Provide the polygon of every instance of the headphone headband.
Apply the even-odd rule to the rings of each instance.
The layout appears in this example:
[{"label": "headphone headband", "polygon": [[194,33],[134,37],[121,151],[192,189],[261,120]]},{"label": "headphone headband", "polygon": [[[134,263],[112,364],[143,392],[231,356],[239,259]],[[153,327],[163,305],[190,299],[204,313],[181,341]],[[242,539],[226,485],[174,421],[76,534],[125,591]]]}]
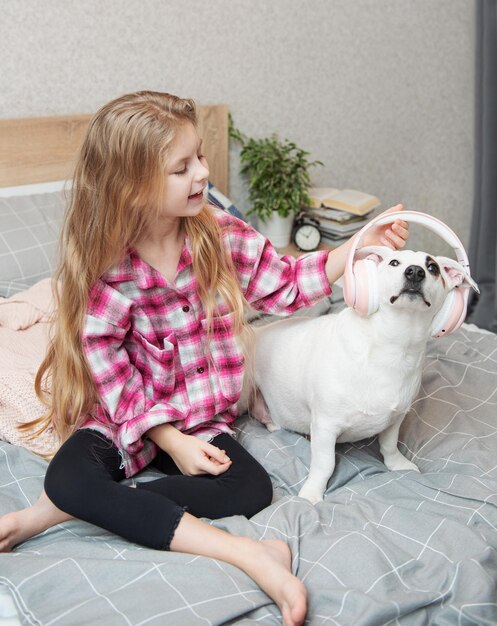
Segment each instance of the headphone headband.
[{"label": "headphone headband", "polygon": [[396,211],[383,216],[383,214],[374,218],[363,227],[357,234],[347,257],[347,267],[351,272],[354,259],[355,253],[364,235],[371,227],[391,223],[398,219],[408,222],[421,224],[439,236],[449,245],[453,248],[457,261],[470,272],[468,257],[462,243],[455,233],[442,221],[425,213],[414,211]]}]

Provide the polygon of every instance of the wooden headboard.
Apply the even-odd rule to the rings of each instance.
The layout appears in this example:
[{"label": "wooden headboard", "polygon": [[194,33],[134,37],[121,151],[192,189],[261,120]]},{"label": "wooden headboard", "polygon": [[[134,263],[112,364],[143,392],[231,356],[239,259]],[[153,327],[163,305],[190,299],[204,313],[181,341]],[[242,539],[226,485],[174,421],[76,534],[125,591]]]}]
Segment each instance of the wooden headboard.
[{"label": "wooden headboard", "polygon": [[[74,161],[90,118],[90,114],[79,115],[27,118],[0,120],[0,187],[60,180],[71,178]],[[228,194],[228,109],[226,105],[198,106],[199,126],[199,133],[203,140],[203,146],[209,165],[211,181],[226,195]]]}]

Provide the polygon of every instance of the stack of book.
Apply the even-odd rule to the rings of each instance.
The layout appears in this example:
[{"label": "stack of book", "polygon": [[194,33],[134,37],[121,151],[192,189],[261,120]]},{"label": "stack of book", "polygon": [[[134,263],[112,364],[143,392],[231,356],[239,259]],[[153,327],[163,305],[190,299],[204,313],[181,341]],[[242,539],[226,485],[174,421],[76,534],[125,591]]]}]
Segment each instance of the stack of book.
[{"label": "stack of book", "polygon": [[342,243],[359,230],[371,219],[374,209],[381,205],[378,198],[370,194],[351,189],[319,188],[309,188],[311,203],[309,210],[309,215],[318,221],[323,242],[336,246]]}]

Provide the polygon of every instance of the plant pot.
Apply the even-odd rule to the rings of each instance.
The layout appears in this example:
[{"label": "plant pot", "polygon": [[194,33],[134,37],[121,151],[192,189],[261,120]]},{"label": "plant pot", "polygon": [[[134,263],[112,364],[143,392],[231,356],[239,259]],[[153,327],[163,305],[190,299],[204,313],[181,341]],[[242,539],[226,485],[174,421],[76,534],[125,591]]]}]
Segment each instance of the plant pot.
[{"label": "plant pot", "polygon": [[273,215],[264,222],[258,217],[258,230],[277,248],[281,248],[289,245],[290,243],[293,224],[295,216],[293,214],[286,217],[282,217],[275,211]]}]

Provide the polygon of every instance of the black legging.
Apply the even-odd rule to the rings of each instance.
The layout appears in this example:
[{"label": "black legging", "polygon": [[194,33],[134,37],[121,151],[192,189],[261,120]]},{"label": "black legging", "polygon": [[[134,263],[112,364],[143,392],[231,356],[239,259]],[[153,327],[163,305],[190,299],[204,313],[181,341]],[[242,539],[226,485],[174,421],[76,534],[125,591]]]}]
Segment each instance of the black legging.
[{"label": "black legging", "polygon": [[232,462],[231,468],[219,476],[205,475],[191,477],[182,475],[170,456],[161,450],[152,464],[168,476],[151,481],[138,483],[136,489],[119,483],[125,476],[118,451],[110,441],[94,430],[84,429],[76,432],[63,444],[49,465],[45,480],[45,491],[52,502],[61,510],[77,518],[97,525],[136,543],[156,549],[167,550],[183,513],[187,509],[192,515],[214,519],[234,515],[251,516],[270,504],[272,499],[272,485],[267,472],[234,438],[226,434],[217,435],[211,443],[226,452]]}]

